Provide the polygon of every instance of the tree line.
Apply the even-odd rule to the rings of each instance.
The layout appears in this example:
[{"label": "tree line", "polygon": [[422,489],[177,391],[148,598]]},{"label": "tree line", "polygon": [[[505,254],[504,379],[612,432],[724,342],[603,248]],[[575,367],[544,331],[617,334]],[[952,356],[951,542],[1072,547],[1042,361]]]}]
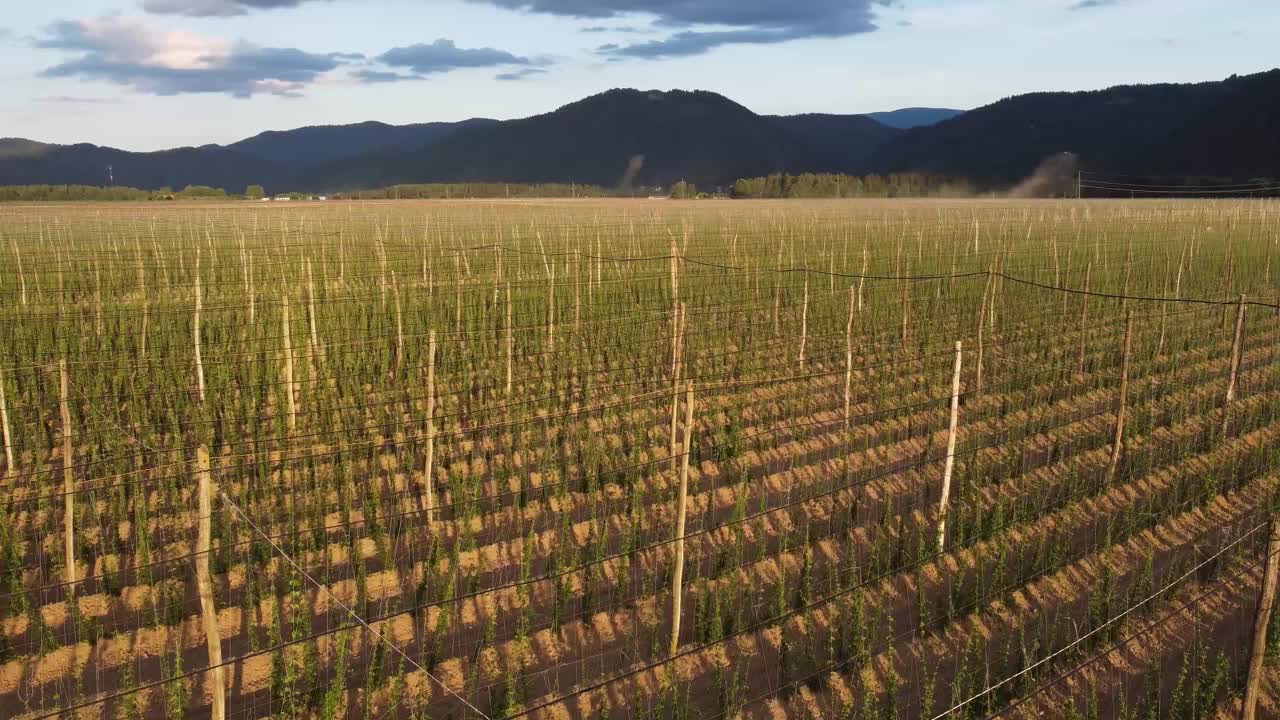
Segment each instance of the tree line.
[{"label": "tree line", "polygon": [[[514,183],[432,183],[428,184],[398,185],[384,188],[334,193],[330,198],[367,200],[384,199],[543,198],[586,198],[617,195],[599,186],[567,183],[524,184]],[[168,187],[150,190],[121,186],[102,187],[83,185],[44,185],[0,186],[0,202],[93,201],[156,201],[198,199],[257,200],[269,197],[262,185],[249,185],[242,193],[231,193],[221,188],[191,185],[176,191]],[[286,192],[273,195],[293,199],[306,199],[315,196],[309,193]]]},{"label": "tree line", "polygon": [[[804,173],[799,175],[779,174],[737,180],[730,188],[729,196],[735,198],[853,198],[966,196],[976,192],[967,182],[938,175],[911,173],[860,176],[828,173]],[[478,182],[474,183],[437,183],[396,185],[377,189],[340,192],[328,196],[334,199],[372,200],[391,199],[593,198],[634,196],[638,191],[613,191],[600,186],[565,183],[513,183]],[[176,191],[170,188],[149,190],[118,186],[104,187],[81,185],[26,185],[22,186],[0,186],[0,201],[134,201],[197,200],[258,200],[268,196],[262,185],[250,185],[242,193],[234,194],[220,188],[191,185]],[[675,199],[706,197],[694,184],[681,181],[671,185],[669,196]],[[308,194],[284,193],[276,196],[302,200],[312,196]]]},{"label": "tree line", "polygon": [[840,198],[927,197],[963,196],[974,194],[975,189],[965,181],[939,175],[920,173],[893,173],[886,175],[872,174],[861,176],[833,173],[804,173],[797,175],[775,173],[765,177],[746,178],[737,180],[732,187],[731,196],[738,198]]},{"label": "tree line", "polygon": [[229,195],[224,189],[192,185],[177,191],[167,187],[154,190],[148,190],[122,186],[103,187],[84,185],[16,185],[12,186],[0,186],[0,202],[15,202],[78,201],[83,202],[114,201],[154,201],[200,199],[237,199],[242,196]]},{"label": "tree line", "polygon": [[334,193],[331,197],[338,199],[465,199],[470,198],[483,199],[506,198],[581,198],[606,197],[614,194],[599,186],[568,183],[543,183],[537,184],[486,182],[440,183],[404,184],[375,189]]}]

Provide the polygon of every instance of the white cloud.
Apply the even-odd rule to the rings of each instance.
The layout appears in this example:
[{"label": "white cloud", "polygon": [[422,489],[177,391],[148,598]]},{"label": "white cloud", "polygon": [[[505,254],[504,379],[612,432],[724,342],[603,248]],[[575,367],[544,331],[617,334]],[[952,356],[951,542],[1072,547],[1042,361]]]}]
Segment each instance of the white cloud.
[{"label": "white cloud", "polygon": [[292,48],[271,48],[206,36],[183,30],[159,29],[139,19],[110,14],[104,17],[53,23],[35,43],[36,47],[65,51],[76,56],[43,70],[44,77],[76,77],[128,86],[142,92],[160,95],[188,93],[225,93],[244,98],[256,94],[297,95],[324,74],[362,56],[339,53],[315,54]]}]

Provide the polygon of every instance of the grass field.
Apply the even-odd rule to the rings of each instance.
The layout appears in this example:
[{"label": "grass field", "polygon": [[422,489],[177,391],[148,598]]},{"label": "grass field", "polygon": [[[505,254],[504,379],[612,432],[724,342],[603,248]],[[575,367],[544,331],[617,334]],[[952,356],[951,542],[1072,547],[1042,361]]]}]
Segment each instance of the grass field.
[{"label": "grass field", "polygon": [[[1280,204],[1266,201],[902,201],[850,202],[644,201],[244,204],[12,205],[0,207],[0,359],[5,453],[0,526],[0,714],[6,717],[207,718],[220,681],[229,718],[637,718],[1234,717],[1247,662],[1271,515],[1280,505]],[[1280,671],[1267,664],[1262,712],[1276,716]]]}]

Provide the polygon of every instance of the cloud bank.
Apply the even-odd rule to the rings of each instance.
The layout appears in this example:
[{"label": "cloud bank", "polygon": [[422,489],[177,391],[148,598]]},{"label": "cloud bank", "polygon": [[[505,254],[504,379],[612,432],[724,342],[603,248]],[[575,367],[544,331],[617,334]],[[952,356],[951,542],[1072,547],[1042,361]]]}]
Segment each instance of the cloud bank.
[{"label": "cloud bank", "polygon": [[74,78],[103,81],[155,95],[177,95],[187,93],[221,93],[244,98],[259,94],[296,96],[323,75],[364,56],[347,53],[313,53],[294,48],[263,47],[243,42],[231,42],[181,30],[159,30],[135,18],[108,16],[96,19],[63,21],[52,24],[34,43],[36,47],[64,51],[74,57],[42,70],[43,78]]},{"label": "cloud bank", "polygon": [[297,7],[313,0],[142,0],[141,6],[145,11],[155,14],[180,15],[191,17],[227,17],[247,14],[252,11]]},{"label": "cloud bank", "polygon": [[893,4],[892,0],[522,0],[468,0],[512,10],[591,20],[616,19],[631,15],[652,15],[656,25],[675,31],[666,38],[620,46],[612,45],[597,48],[600,54],[617,58],[655,59],[696,55],[729,44],[771,44],[801,39],[842,37],[876,31],[875,9]]}]

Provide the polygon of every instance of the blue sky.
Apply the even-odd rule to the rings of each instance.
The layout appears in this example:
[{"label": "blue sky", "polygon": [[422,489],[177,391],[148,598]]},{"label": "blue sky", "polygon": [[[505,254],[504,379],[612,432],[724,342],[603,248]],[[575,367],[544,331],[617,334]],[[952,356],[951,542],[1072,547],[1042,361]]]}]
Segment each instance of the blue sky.
[{"label": "blue sky", "polygon": [[1092,89],[1123,83],[1202,81],[1279,66],[1280,3],[1273,0],[506,0],[57,0],[38,3],[7,1],[0,30],[0,134],[54,142],[90,142],[137,150],[232,141],[268,129],[372,120],[399,123],[484,117],[510,118],[545,112],[578,98],[615,87],[708,89],[722,93],[760,113],[867,112],[916,105],[970,108],[1026,91]]}]

